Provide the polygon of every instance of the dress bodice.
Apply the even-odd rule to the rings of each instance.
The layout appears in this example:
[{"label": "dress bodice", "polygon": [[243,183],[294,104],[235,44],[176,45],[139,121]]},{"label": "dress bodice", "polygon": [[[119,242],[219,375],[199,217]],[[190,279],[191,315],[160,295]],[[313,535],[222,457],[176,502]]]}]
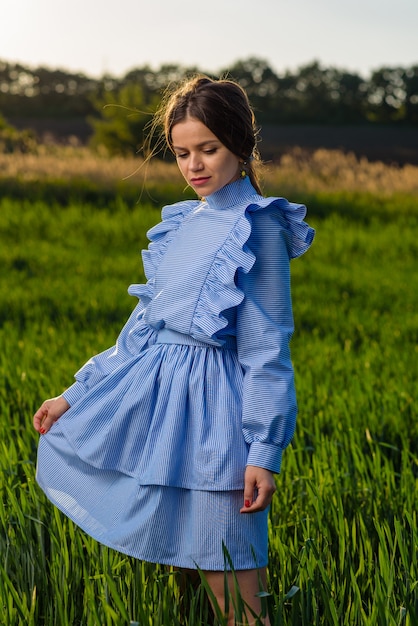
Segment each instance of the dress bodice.
[{"label": "dress bodice", "polygon": [[[264,198],[258,195],[247,178],[230,184],[201,201],[186,201],[163,209],[163,222],[149,231],[150,247],[143,254],[144,267],[148,281],[146,285],[131,285],[129,292],[139,297],[144,305],[143,321],[154,329],[168,328],[214,345],[222,345],[222,335],[227,327],[228,334],[234,335],[233,314],[223,314],[241,303],[245,295],[237,284],[237,274],[241,272],[248,273],[254,265],[255,256],[251,248],[251,236],[254,220],[253,215],[263,209],[277,216],[276,228],[286,232],[289,257],[297,256],[306,250],[312,240],[313,232],[303,220],[305,209],[302,205],[292,204],[281,198]],[[261,222],[258,216],[255,221]]]}]

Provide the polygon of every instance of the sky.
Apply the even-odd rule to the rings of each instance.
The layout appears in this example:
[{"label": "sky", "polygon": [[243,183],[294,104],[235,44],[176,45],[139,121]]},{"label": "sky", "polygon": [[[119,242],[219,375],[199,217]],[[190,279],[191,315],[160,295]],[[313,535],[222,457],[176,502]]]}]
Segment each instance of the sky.
[{"label": "sky", "polygon": [[265,60],[278,75],[318,60],[324,67],[335,67],[358,73],[367,78],[373,70],[386,66],[410,66],[418,63],[418,0],[199,0],[25,0],[3,0],[0,9],[0,60],[36,67],[41,65],[54,69],[64,69],[98,77],[105,73],[121,77],[130,70],[148,64],[154,71],[166,62],[215,73],[252,56]]}]

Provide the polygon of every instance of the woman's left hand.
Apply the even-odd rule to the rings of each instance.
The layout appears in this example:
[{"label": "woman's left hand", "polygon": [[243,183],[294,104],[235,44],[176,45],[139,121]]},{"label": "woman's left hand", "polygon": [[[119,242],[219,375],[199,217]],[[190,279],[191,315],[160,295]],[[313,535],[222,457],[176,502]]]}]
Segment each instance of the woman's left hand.
[{"label": "woman's left hand", "polygon": [[271,502],[273,494],[276,490],[276,486],[273,473],[266,469],[260,467],[248,465],[245,472],[244,497],[244,505],[240,510],[241,513],[252,513],[261,511],[268,507]]}]

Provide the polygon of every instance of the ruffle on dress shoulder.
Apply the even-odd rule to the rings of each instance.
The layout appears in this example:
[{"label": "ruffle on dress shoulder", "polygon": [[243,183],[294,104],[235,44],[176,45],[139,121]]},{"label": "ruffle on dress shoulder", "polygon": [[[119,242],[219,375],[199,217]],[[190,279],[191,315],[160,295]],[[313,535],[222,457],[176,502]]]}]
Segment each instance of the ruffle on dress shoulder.
[{"label": "ruffle on dress shoulder", "polygon": [[147,306],[152,299],[154,291],[155,272],[170,242],[174,237],[185,216],[193,210],[199,203],[198,199],[180,202],[163,207],[162,212],[162,221],[148,231],[147,236],[150,242],[148,249],[142,251],[142,256],[144,271],[147,280],[147,284],[133,284],[129,286],[128,293],[139,298],[144,306]]},{"label": "ruffle on dress shoulder", "polygon": [[226,310],[239,305],[244,297],[244,293],[236,286],[235,279],[237,269],[248,274],[255,262],[255,256],[247,244],[251,234],[252,226],[251,214],[268,208],[277,214],[277,220],[286,233],[289,259],[302,255],[310,246],[313,240],[315,232],[303,219],[306,214],[306,206],[289,202],[283,198],[264,198],[260,196],[256,202],[248,205],[216,255],[202,289],[195,311],[190,333],[196,339],[208,342],[208,336],[214,345],[219,345],[223,343],[221,339],[216,338],[216,334],[227,325],[228,321],[221,313]]},{"label": "ruffle on dress shoulder", "polygon": [[254,264],[255,256],[246,245],[251,232],[251,224],[244,212],[239,218],[230,232],[224,243],[217,252],[201,291],[194,313],[190,334],[195,338],[209,343],[208,337],[213,345],[222,345],[223,340],[214,338],[216,334],[228,324],[227,319],[221,315],[223,311],[239,305],[244,297],[244,293],[237,286],[235,282],[235,276],[238,269],[248,274]]},{"label": "ruffle on dress shoulder", "polygon": [[250,204],[247,209],[248,213],[252,213],[268,207],[272,209],[277,209],[277,218],[286,232],[288,237],[288,250],[290,259],[298,257],[307,251],[311,245],[316,231],[308,225],[304,220],[307,210],[304,205],[290,202],[285,198],[277,197],[264,198],[260,197],[260,201]]},{"label": "ruffle on dress shoulder", "polygon": [[162,221],[147,232],[147,236],[150,241],[149,248],[142,253],[145,274],[148,279],[152,278],[162,258],[169,243],[174,236],[185,216],[191,212],[195,207],[199,205],[199,200],[190,200],[176,203],[172,205],[165,206],[162,211]]}]

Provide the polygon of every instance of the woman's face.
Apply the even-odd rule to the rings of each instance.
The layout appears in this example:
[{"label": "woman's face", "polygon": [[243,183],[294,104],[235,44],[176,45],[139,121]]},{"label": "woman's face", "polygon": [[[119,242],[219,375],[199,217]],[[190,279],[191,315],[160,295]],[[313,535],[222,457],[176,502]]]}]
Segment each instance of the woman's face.
[{"label": "woman's face", "polygon": [[217,191],[229,183],[238,179],[240,174],[239,158],[223,145],[219,139],[201,122],[194,118],[190,117],[172,127],[171,135],[172,145],[180,171],[187,182],[200,196],[207,196]]}]

